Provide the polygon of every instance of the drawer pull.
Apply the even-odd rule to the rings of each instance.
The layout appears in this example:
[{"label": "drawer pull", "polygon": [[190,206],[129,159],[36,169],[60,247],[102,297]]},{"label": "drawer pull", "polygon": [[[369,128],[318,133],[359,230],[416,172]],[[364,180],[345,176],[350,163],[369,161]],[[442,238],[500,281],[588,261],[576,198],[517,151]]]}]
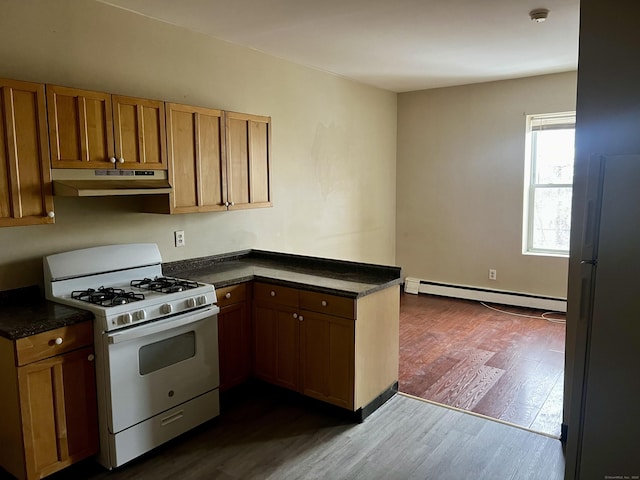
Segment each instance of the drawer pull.
[{"label": "drawer pull", "polygon": [[327,306],[327,302],[326,300],[322,300],[321,303],[322,306],[325,307]]},{"label": "drawer pull", "polygon": [[89,354],[87,358],[87,360],[91,362],[94,361],[95,357],[94,354]]},{"label": "drawer pull", "polygon": [[270,293],[271,296],[274,297],[276,296],[276,292],[272,290]]},{"label": "drawer pull", "polygon": [[59,337],[54,340],[55,345],[61,345],[63,343],[63,339],[60,337]]},{"label": "drawer pull", "polygon": [[184,414],[183,410],[180,411],[175,413],[161,420],[161,426],[165,426],[178,420],[182,418]]},{"label": "drawer pull", "polygon": [[230,299],[232,295],[231,294],[230,292],[229,292],[225,294],[225,299]]}]

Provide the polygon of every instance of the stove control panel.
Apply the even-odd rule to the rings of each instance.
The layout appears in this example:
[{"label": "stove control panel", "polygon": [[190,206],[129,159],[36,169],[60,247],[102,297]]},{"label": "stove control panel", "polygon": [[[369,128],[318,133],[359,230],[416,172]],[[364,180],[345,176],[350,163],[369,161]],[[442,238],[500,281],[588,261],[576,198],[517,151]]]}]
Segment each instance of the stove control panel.
[{"label": "stove control panel", "polygon": [[[186,314],[190,311],[198,309],[216,303],[215,291],[211,291],[203,294],[199,292],[192,296],[184,296],[171,299],[168,298],[154,297],[155,302],[146,302],[143,306],[142,301],[110,308],[109,310],[116,310],[106,317],[106,330],[112,330],[151,321],[158,320],[171,316]],[[161,297],[167,297],[163,293]],[[146,300],[150,300],[150,294]]]},{"label": "stove control panel", "polygon": [[173,307],[170,303],[166,303],[161,306],[160,311],[164,314],[171,314],[173,311]]}]

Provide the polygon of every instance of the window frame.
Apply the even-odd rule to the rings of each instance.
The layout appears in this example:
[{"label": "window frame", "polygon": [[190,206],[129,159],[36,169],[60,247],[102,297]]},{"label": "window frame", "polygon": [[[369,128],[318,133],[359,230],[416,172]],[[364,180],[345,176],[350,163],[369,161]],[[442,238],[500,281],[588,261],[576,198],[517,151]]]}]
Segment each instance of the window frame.
[{"label": "window frame", "polygon": [[525,169],[523,217],[523,235],[522,254],[527,255],[569,257],[569,245],[566,250],[537,248],[533,246],[533,238],[535,213],[534,204],[536,191],[540,189],[553,188],[568,188],[573,194],[573,183],[536,183],[536,149],[535,132],[539,131],[557,129],[564,129],[571,125],[575,133],[575,111],[567,111],[552,113],[526,115]]}]

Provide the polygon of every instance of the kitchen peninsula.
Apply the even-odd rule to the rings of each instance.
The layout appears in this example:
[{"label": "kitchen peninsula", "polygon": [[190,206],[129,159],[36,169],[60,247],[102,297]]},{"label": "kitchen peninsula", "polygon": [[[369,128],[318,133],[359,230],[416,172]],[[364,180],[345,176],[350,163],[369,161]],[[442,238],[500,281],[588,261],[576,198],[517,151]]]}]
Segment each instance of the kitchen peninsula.
[{"label": "kitchen peninsula", "polygon": [[[399,300],[400,268],[255,250],[164,264],[164,273],[215,285],[221,310],[219,316],[221,391],[251,376],[353,411],[357,419],[362,420],[397,391],[399,347]],[[233,348],[226,353],[224,349],[234,342]]]}]

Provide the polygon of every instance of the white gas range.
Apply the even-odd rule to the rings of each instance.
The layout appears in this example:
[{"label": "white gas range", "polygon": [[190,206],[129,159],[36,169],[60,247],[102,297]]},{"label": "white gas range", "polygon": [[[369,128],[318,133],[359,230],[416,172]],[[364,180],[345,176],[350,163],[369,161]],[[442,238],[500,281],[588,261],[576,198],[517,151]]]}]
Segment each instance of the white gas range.
[{"label": "white gas range", "polygon": [[163,276],[159,250],[156,244],[126,244],[87,248],[44,257],[45,292],[48,299],[91,311],[95,315],[94,336],[100,441],[99,462],[110,469],[121,465],[219,414],[218,384],[219,386],[216,294],[213,285]]}]

